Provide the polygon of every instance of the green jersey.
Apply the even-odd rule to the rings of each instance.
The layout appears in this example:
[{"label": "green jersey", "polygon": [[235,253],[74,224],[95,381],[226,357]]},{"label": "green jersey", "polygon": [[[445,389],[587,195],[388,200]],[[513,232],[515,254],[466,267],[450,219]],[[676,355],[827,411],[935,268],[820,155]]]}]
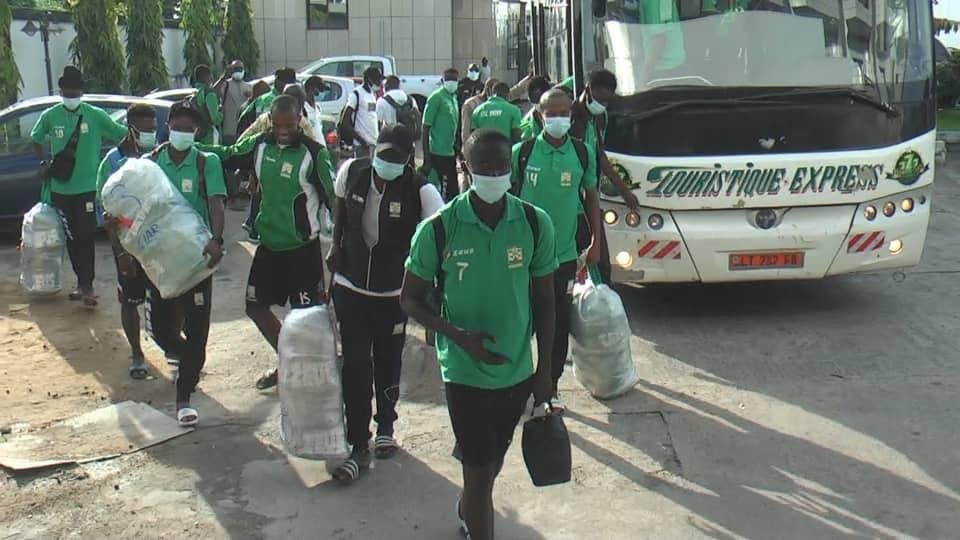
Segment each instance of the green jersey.
[{"label": "green jersey", "polygon": [[[208,198],[216,196],[226,196],[226,190],[220,158],[215,154],[202,152],[195,147],[190,149],[183,161],[178,164],[171,159],[169,145],[159,149],[156,161],[171,182],[201,216],[206,224],[210,226],[209,215]],[[204,172],[202,186],[198,166],[198,156],[201,152],[205,155]]]},{"label": "green jersey", "polygon": [[547,212],[552,218],[556,227],[557,257],[561,264],[577,259],[578,254],[576,245],[577,217],[581,210],[581,191],[597,189],[596,152],[587,144],[587,167],[583,167],[579,156],[570,137],[558,148],[549,143],[542,133],[535,142],[524,172],[524,177],[520,178],[519,159],[523,143],[516,144],[513,149],[513,183],[521,183],[520,197]]},{"label": "green jersey", "polygon": [[508,139],[512,139],[514,129],[519,130],[521,126],[522,114],[519,108],[501,97],[493,95],[473,112],[471,124],[473,130],[488,128],[494,129],[505,135]]},{"label": "green jersey", "polygon": [[456,96],[448,92],[444,88],[440,88],[431,94],[426,103],[423,115],[423,125],[430,127],[428,149],[430,153],[439,156],[455,156],[454,147],[459,125],[459,114]]},{"label": "green jersey", "polygon": [[[205,115],[210,120],[212,128],[220,130],[223,120],[223,115],[220,108],[219,98],[214,90],[207,85],[197,84],[195,87],[197,91],[197,102],[205,109],[200,113]],[[205,143],[212,143],[214,139],[213,129],[209,129],[198,142]]]},{"label": "green jersey", "polygon": [[273,102],[279,95],[273,87],[269,92],[260,96],[253,102],[253,106],[258,116],[269,110]]},{"label": "green jersey", "polygon": [[124,138],[128,132],[127,127],[114,121],[104,110],[83,102],[76,111],[69,111],[61,104],[56,105],[43,112],[31,131],[31,139],[38,144],[42,144],[49,138],[51,152],[54,156],[64,149],[77,127],[78,119],[83,116],[79,127],[80,133],[76,149],[76,165],[68,182],[53,180],[49,182],[50,189],[55,193],[69,195],[95,192],[96,188],[98,169],[101,161],[100,154],[104,139],[111,141],[118,141]]},{"label": "green jersey", "polygon": [[[445,336],[438,334],[436,351],[444,381],[485,389],[507,388],[523,382],[534,373],[531,350],[533,323],[530,296],[530,277],[544,277],[558,269],[553,222],[543,210],[536,209],[539,236],[535,238],[521,201],[511,195],[506,195],[506,208],[498,224],[492,229],[482,222],[473,209],[470,191],[455,198],[433,218],[422,223],[413,239],[405,269],[421,279],[432,283],[442,269],[444,280],[441,316],[455,326],[467,331],[488,333],[497,340],[487,344],[488,349],[508,359],[504,365],[489,365],[475,359]],[[432,219],[442,219],[445,231],[443,258],[439,258]]]},{"label": "green jersey", "polygon": [[278,145],[270,133],[265,133],[257,136],[247,137],[230,147],[200,145],[201,149],[214,152],[225,159],[242,158],[255,174],[260,186],[261,202],[255,221],[261,244],[274,251],[286,251],[299,248],[316,239],[320,231],[319,210],[324,201],[330,201],[333,197],[332,167],[327,149],[307,137],[303,138],[301,143],[288,146]]}]

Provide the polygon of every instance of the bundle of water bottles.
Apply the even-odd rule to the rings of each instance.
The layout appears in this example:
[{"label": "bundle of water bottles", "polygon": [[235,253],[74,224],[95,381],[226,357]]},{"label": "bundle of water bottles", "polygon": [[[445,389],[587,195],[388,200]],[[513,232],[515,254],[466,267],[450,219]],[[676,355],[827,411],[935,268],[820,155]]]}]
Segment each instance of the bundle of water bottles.
[{"label": "bundle of water bottles", "polygon": [[168,179],[162,169],[150,159],[130,159],[108,179],[102,191],[103,210],[117,221],[117,236],[123,248],[136,258],[163,299],[174,298],[193,288],[213,273],[203,252],[212,235],[204,220]]},{"label": "bundle of water bottles", "polygon": [[622,301],[618,294],[606,285],[596,285],[588,278],[585,283],[577,284],[574,289],[571,323],[572,343],[575,376],[594,397],[601,399],[610,399],[626,393],[639,381],[639,375],[631,353],[630,343],[631,331]]},{"label": "bundle of water bottles", "polygon": [[57,210],[48,204],[38,203],[25,214],[23,219],[20,251],[21,259],[20,284],[28,294],[39,296],[55,294],[62,290],[66,237],[61,218]]}]

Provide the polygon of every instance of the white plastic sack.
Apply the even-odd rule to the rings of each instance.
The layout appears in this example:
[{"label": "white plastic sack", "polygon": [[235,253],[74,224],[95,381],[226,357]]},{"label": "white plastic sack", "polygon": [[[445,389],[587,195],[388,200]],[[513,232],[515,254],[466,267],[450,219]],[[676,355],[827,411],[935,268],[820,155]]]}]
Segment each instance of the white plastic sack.
[{"label": "white plastic sack", "polygon": [[326,460],[346,458],[350,453],[347,443],[340,369],[337,358],[335,327],[329,306],[315,306],[291,310],[284,320],[279,338],[279,393],[281,404],[281,435],[288,452],[296,456],[309,459]]},{"label": "white plastic sack", "polygon": [[46,203],[38,203],[24,215],[22,226],[21,263],[20,283],[27,293],[33,295],[53,295],[62,290],[66,237],[61,218],[57,210]]},{"label": "white plastic sack", "polygon": [[207,267],[208,260],[202,253],[212,236],[203,219],[173,185],[159,166],[149,159],[129,159],[107,180],[102,192],[104,210],[119,220],[118,234],[121,245],[139,261],[148,277],[164,299],[175,298],[188,291],[213,274],[214,270]]},{"label": "white plastic sack", "polygon": [[585,284],[575,286],[571,318],[572,348],[575,376],[594,397],[601,399],[611,399],[628,391],[640,380],[630,349],[631,332],[623,304],[617,293],[605,285],[596,286],[589,281]]}]

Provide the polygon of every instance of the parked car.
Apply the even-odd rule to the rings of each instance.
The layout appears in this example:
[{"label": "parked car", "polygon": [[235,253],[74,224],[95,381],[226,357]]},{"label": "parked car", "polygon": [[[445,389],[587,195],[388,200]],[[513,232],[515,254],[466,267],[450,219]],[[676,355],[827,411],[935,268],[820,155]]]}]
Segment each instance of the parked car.
[{"label": "parked car", "polygon": [[415,75],[400,76],[396,68],[396,59],[392,56],[354,55],[323,58],[314,62],[299,70],[300,76],[305,78],[311,75],[319,75],[325,79],[329,77],[345,77],[350,78],[358,84],[362,83],[363,72],[370,66],[378,67],[384,76],[397,75],[400,79],[400,88],[415,100],[422,111],[428,97],[441,86],[441,74]]},{"label": "parked car", "polygon": [[[44,110],[60,102],[61,98],[57,96],[48,96],[19,102],[0,111],[0,224],[17,224],[20,219],[39,199],[41,180],[37,175],[40,159],[34,153],[30,132]],[[163,141],[167,139],[167,119],[171,103],[163,100],[126,96],[87,94],[84,98],[85,102],[103,109],[120,123],[126,123],[126,110],[132,103],[145,102],[154,106],[157,112],[158,140]],[[102,156],[112,147],[113,143],[107,143],[102,150]]]}]

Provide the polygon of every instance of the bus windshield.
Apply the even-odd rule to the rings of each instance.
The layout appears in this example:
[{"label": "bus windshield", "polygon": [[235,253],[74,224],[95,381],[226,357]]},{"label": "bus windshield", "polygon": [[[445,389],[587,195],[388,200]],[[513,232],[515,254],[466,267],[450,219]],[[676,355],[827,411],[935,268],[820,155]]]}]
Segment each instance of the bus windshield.
[{"label": "bus windshield", "polygon": [[[846,87],[871,92],[884,101],[895,102],[924,99],[933,72],[930,0],[608,0],[605,17],[585,26],[584,57],[586,69],[606,68],[618,75],[618,95],[631,96],[652,90],[699,87],[749,88]],[[911,98],[910,82],[918,83],[915,98]]]}]

